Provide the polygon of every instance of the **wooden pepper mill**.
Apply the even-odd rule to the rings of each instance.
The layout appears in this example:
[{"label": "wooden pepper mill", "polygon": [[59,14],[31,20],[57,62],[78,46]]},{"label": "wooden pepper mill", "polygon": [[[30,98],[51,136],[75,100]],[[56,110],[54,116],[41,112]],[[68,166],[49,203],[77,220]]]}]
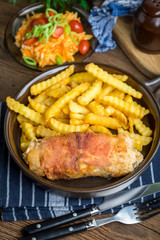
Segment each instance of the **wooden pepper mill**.
[{"label": "wooden pepper mill", "polygon": [[134,17],[134,41],[138,48],[145,52],[155,54],[160,53],[160,0],[144,0],[140,7],[138,9]]}]

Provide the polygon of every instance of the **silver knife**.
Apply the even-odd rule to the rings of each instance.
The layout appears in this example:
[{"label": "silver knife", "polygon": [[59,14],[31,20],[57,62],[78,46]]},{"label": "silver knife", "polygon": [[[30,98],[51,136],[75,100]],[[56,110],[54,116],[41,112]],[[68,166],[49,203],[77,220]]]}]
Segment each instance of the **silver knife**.
[{"label": "silver knife", "polygon": [[157,192],[160,192],[160,182],[156,183],[155,183],[134,188],[126,190],[123,190],[114,194],[104,197],[103,201],[100,205],[93,206],[89,209],[85,209],[74,212],[52,219],[46,220],[26,226],[24,229],[25,234],[34,234],[47,229],[60,226],[64,224],[68,223],[87,217],[99,214],[102,212],[107,210],[125,203],[134,200],[153,194]]}]

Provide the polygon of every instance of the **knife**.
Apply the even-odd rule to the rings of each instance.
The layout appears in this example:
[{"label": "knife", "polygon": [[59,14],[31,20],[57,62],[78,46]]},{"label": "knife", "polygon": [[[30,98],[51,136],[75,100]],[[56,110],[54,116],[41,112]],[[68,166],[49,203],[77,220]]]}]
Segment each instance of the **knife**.
[{"label": "knife", "polygon": [[160,192],[160,182],[151,184],[147,185],[144,185],[139,187],[126,190],[123,190],[114,194],[104,197],[104,198],[103,202],[99,205],[92,206],[90,209],[85,209],[74,212],[52,219],[46,220],[26,226],[24,229],[25,234],[34,234],[47,229],[60,226],[64,224],[68,223],[87,217],[99,214],[102,212],[107,210],[125,203],[134,200],[150,195],[157,192]]}]

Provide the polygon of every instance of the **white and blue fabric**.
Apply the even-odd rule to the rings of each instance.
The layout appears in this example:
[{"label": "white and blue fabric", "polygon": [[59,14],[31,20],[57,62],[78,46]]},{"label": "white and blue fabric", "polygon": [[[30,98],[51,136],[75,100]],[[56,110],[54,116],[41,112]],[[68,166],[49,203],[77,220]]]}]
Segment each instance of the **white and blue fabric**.
[{"label": "white and blue fabric", "polygon": [[102,52],[113,49],[116,47],[116,42],[113,40],[112,35],[112,31],[115,25],[116,21],[119,16],[123,16],[133,14],[137,9],[142,2],[142,0],[107,0],[102,4],[101,8],[95,7],[92,9],[88,18],[88,22],[89,22],[92,28],[92,31],[98,42],[97,46],[95,50],[97,52]]},{"label": "white and blue fabric", "polygon": [[[0,103],[0,205],[2,216],[1,216],[3,221],[31,220],[38,220],[48,218],[53,218],[65,214],[69,213],[74,210],[78,210],[90,207],[92,205],[96,204],[100,204],[103,200],[103,198],[91,198],[87,199],[79,198],[78,199],[60,196],[53,192],[49,192],[46,190],[42,189],[23,174],[22,170],[18,167],[12,158],[9,152],[5,143],[4,136],[4,128],[3,130],[5,112],[6,112],[6,103]],[[160,169],[159,165],[160,157],[160,148],[150,165],[141,177],[130,186],[127,188],[131,188],[160,181]],[[106,213],[114,213],[128,204],[125,204],[120,206],[113,209],[109,209]],[[150,197],[141,198],[138,202],[144,201],[153,196],[148,196]],[[160,194],[154,194],[154,196],[158,196]]]}]

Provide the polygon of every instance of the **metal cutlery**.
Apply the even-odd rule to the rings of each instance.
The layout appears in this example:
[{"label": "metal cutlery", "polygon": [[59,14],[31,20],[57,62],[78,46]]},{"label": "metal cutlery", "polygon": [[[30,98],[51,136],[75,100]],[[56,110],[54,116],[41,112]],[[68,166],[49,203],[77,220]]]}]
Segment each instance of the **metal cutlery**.
[{"label": "metal cutlery", "polygon": [[120,205],[130,201],[135,200],[139,198],[144,197],[149,195],[160,191],[160,182],[158,183],[157,183],[146,185],[131,189],[125,190],[123,190],[117,193],[104,197],[104,198],[103,202],[99,205],[94,206],[88,209],[85,209],[68,214],[52,219],[46,220],[33,224],[29,225],[24,228],[24,232],[27,234],[32,234],[51,228],[60,226],[64,224],[68,223],[87,217],[99,214],[104,211]]},{"label": "metal cutlery", "polygon": [[139,223],[156,215],[160,212],[160,196],[158,197],[153,199],[142,203],[128,206],[122,209],[116,214],[110,218],[106,218],[94,219],[76,224],[71,225],[66,227],[63,227],[55,229],[48,229],[50,230],[40,232],[35,234],[22,237],[20,240],[48,240],[57,238],[87,230],[105,225],[106,224],[117,221],[126,224],[134,224]]}]

